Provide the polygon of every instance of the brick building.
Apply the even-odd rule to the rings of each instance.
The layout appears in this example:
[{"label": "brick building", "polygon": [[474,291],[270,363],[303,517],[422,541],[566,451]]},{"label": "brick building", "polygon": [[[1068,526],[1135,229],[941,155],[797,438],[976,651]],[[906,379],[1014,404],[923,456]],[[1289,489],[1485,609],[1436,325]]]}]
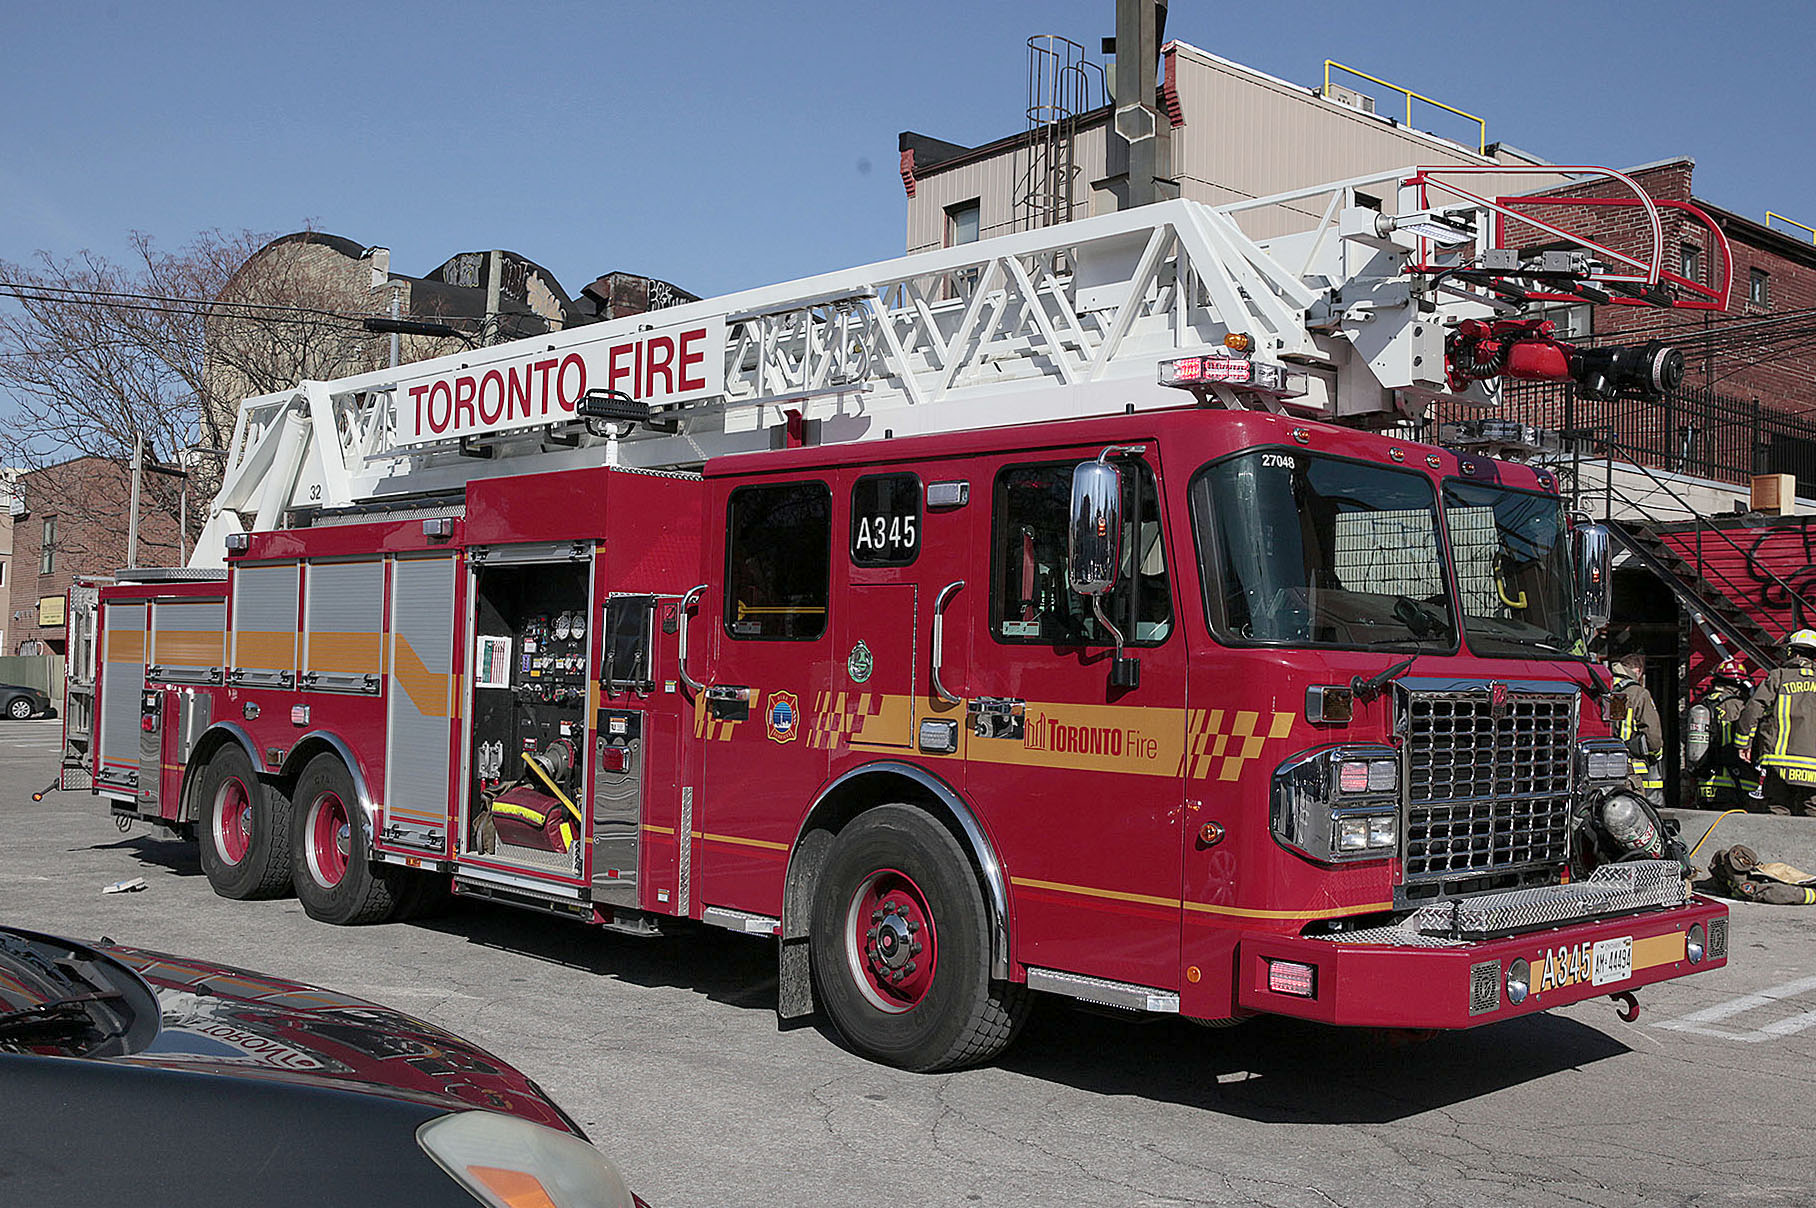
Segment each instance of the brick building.
[{"label": "brick building", "polygon": [[[1788,235],[1726,209],[1694,193],[1692,157],[1681,157],[1632,169],[1627,172],[1661,207],[1665,279],[1679,297],[1697,298],[1693,285],[1719,293],[1726,274],[1730,296],[1726,311],[1668,311],[1646,306],[1563,307],[1573,335],[1603,343],[1655,338],[1682,343],[1686,349],[1686,382],[1737,397],[1758,398],[1764,405],[1794,414],[1816,410],[1816,376],[1807,350],[1784,355],[1749,340],[1719,351],[1698,343],[1705,330],[1738,322],[1757,323],[1758,340],[1770,338],[1772,316],[1816,308],[1816,243]],[[1639,206],[1534,206],[1533,212],[1620,252],[1648,255],[1652,236]],[[1613,181],[1564,189],[1573,196],[1619,199],[1632,195]],[[1505,241],[1512,246],[1544,246],[1549,236],[1517,223],[1509,225]],[[1713,253],[1709,223],[1727,236],[1732,264],[1725,267]]]},{"label": "brick building", "polygon": [[[127,565],[131,476],[128,467],[104,457],[82,457],[20,475],[14,485],[13,550],[9,568],[11,603],[5,626],[6,654],[65,653],[63,600],[77,576],[107,576]],[[175,484],[159,475],[146,474],[142,482],[137,566],[174,566],[181,563]]]}]

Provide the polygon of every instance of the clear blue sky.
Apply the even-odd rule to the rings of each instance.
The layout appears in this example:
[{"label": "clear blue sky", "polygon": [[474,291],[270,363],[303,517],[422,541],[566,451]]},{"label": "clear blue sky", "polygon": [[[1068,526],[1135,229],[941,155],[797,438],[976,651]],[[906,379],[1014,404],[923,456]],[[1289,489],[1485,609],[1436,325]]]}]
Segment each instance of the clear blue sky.
[{"label": "clear blue sky", "polygon": [[[0,111],[6,115],[6,151],[0,173],[0,257],[20,261],[39,249],[120,256],[135,228],[174,248],[202,228],[286,232],[305,225],[392,248],[394,269],[420,275],[457,251],[505,246],[545,265],[571,290],[614,268],[649,273],[707,295],[899,254],[905,224],[895,136],[905,128],[968,144],[1007,134],[1022,125],[1027,35],[1061,32],[1092,48],[1113,29],[1113,0],[899,0],[785,5],[764,0],[368,3],[0,2]],[[1757,219],[1769,208],[1816,226],[1807,14],[1794,6],[1750,3],[1447,5],[1354,4],[1173,2],[1167,34],[1292,81],[1315,85],[1329,56],[1486,117],[1489,134],[1556,161],[1630,165],[1685,153],[1696,156],[1698,194]]]}]

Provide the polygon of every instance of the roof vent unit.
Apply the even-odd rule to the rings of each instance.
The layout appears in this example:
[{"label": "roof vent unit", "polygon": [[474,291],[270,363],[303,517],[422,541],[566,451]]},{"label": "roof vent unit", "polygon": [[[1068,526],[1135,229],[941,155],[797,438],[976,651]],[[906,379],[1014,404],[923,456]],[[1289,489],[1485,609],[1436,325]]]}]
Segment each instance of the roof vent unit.
[{"label": "roof vent unit", "polygon": [[1371,114],[1375,114],[1375,101],[1373,97],[1350,88],[1335,84],[1328,84],[1324,93],[1326,98],[1361,112]]}]

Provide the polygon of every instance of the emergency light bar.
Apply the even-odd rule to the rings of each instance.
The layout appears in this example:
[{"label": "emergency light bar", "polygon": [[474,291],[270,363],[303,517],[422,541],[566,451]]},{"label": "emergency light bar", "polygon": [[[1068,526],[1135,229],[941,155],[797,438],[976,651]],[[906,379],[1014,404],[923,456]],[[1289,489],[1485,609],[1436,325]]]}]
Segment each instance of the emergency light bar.
[{"label": "emergency light bar", "polygon": [[1217,385],[1231,386],[1283,397],[1297,397],[1307,393],[1307,375],[1278,364],[1253,360],[1218,350],[1209,354],[1186,357],[1161,362],[1158,367],[1158,380],[1160,385],[1188,389],[1196,389]]}]

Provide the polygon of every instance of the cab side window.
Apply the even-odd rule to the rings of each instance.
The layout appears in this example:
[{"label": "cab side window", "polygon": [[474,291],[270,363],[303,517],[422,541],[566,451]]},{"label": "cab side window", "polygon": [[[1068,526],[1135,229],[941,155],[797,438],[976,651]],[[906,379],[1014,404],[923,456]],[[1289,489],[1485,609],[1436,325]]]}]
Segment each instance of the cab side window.
[{"label": "cab side window", "polygon": [[906,566],[916,561],[920,547],[922,487],[916,474],[888,474],[861,476],[854,485],[852,493],[850,556],[854,566]]},{"label": "cab side window", "polygon": [[[1001,642],[1058,645],[1110,645],[1114,640],[1095,617],[1090,600],[1071,591],[1067,581],[1067,529],[1072,473],[1077,461],[1008,466],[997,477],[993,496],[990,619],[992,634]],[[1121,461],[1123,521],[1122,562],[1115,588],[1103,610],[1132,646],[1164,643],[1171,630],[1171,595],[1166,571],[1162,525],[1154,475],[1145,462]]]},{"label": "cab side window", "polygon": [[727,634],[736,639],[767,640],[814,640],[826,633],[831,555],[831,492],[826,482],[808,481],[768,486],[740,487],[732,493],[728,506],[728,545],[724,615]]}]

